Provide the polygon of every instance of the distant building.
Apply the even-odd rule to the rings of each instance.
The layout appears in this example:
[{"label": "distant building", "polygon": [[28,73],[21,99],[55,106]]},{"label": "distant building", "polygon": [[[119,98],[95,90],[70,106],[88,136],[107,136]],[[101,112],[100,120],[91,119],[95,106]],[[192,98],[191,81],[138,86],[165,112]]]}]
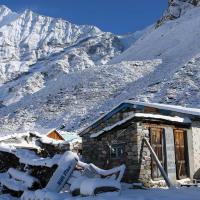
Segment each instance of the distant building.
[{"label": "distant building", "polygon": [[60,141],[64,141],[68,143],[66,144],[70,144],[70,150],[81,154],[82,152],[82,143],[81,139],[77,134],[68,132],[59,131],[59,132],[55,129],[53,129],[47,133],[47,137],[51,138],[52,139]]},{"label": "distant building", "polygon": [[162,180],[161,174],[156,164],[152,158],[149,150],[145,144],[143,138],[146,138],[150,143],[160,161],[168,175],[169,179],[173,182],[186,178],[200,178],[200,109],[195,109],[162,104],[136,102],[129,100],[122,103],[96,121],[80,133],[82,139],[83,157],[86,162],[92,162],[100,167],[108,168],[116,166],[122,163],[125,163],[126,169],[124,181],[129,182],[142,182],[147,186],[151,186],[158,180]]},{"label": "distant building", "polygon": [[62,137],[62,135],[55,129],[53,129],[47,133],[47,137],[57,140],[61,140],[65,141],[64,137]]}]

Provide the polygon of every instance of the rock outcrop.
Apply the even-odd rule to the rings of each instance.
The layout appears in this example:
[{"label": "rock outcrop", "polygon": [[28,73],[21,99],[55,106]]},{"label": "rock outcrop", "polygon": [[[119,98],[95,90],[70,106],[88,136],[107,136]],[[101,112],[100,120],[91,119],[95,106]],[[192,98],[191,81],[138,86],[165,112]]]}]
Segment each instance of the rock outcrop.
[{"label": "rock outcrop", "polygon": [[164,23],[165,22],[169,20],[173,20],[178,18],[182,15],[188,10],[192,8],[193,8],[199,4],[200,0],[168,0],[168,7],[166,11],[164,13],[161,19],[157,21],[156,27],[158,27]]}]

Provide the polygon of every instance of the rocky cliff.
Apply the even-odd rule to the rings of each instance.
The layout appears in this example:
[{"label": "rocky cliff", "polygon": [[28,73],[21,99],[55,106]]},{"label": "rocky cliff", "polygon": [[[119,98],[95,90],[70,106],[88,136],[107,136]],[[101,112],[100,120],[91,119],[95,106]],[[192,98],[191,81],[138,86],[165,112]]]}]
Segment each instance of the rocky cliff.
[{"label": "rocky cliff", "polygon": [[178,18],[186,12],[186,11],[195,7],[199,5],[200,0],[168,0],[168,7],[164,13],[161,19],[159,20],[158,21],[156,25],[158,27],[165,22],[169,20],[173,20]]}]

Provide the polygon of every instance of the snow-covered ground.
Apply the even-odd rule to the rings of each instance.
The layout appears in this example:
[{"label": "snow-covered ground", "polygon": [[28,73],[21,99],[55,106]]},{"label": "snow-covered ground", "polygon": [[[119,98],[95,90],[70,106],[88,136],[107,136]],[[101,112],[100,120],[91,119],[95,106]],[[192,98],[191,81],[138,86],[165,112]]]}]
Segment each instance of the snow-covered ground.
[{"label": "snow-covered ground", "polygon": [[[121,200],[167,200],[199,200],[200,194],[200,188],[190,188],[170,189],[155,189],[143,190],[131,189],[123,188],[123,189],[120,195],[112,193],[104,194],[100,194],[96,196],[88,197],[71,197],[71,195],[67,193],[65,194],[61,194],[59,199],[49,199],[52,200],[108,200],[112,199]],[[2,200],[18,200],[18,198],[15,198],[8,195],[2,195],[0,198]]]},{"label": "snow-covered ground", "polygon": [[[134,190],[126,189],[122,190],[122,192],[120,196],[114,198],[117,200],[159,200],[163,199],[161,200],[188,200],[190,199],[195,200],[199,200],[200,190],[199,188],[185,188],[183,189],[177,189],[171,190],[159,189],[139,190]],[[92,199],[103,200],[109,200],[114,197],[110,196],[108,196],[104,194],[104,195],[97,197],[96,197]],[[86,199],[90,199],[92,197],[86,197]]]}]

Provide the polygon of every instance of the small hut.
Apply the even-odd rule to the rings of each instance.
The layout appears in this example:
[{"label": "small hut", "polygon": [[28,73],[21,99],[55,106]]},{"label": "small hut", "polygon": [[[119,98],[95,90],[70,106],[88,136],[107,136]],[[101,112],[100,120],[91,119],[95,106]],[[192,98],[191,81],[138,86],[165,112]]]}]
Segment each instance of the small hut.
[{"label": "small hut", "polygon": [[123,163],[126,165],[126,169],[124,181],[129,182],[141,182],[147,185],[163,179],[158,167],[153,159],[150,151],[144,141],[148,141],[171,181],[175,183],[178,180],[188,178],[192,180],[195,178],[200,179],[200,109],[189,108],[178,106],[153,103],[136,102],[129,100],[119,105],[86,128],[79,134],[82,138],[82,147],[83,157],[86,162],[91,162],[103,168],[108,167],[113,167]]},{"label": "small hut", "polygon": [[75,152],[79,154],[82,154],[82,141],[80,137],[75,133],[60,131],[59,132],[55,129],[53,129],[47,133],[47,137],[48,137],[55,140],[60,141],[64,141],[66,143],[70,144],[70,150]]}]

